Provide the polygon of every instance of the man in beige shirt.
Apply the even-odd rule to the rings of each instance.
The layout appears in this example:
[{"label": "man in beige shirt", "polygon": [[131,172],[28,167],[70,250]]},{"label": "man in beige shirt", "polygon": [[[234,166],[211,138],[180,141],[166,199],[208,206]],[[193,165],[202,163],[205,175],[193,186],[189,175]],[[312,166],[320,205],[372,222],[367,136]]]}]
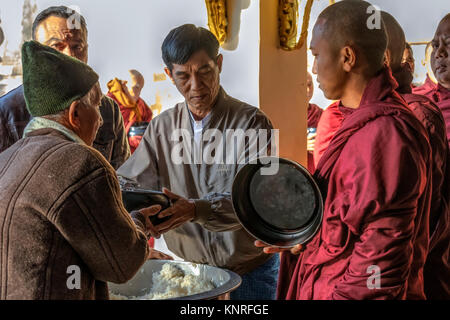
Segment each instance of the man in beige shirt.
[{"label": "man in beige shirt", "polygon": [[[219,42],[209,30],[191,25],[182,25],[169,33],[162,45],[162,56],[166,66],[165,71],[186,100],[152,120],[139,146],[130,158],[117,172],[124,181],[135,184],[144,189],[162,190],[174,202],[173,206],[161,212],[159,216],[170,216],[170,220],[152,227],[154,236],[159,237],[162,233],[169,249],[184,260],[227,268],[243,275],[243,282],[240,288],[231,294],[231,299],[274,299],[277,279],[279,260],[277,255],[266,255],[253,245],[254,239],[244,230],[235,216],[230,197],[230,193],[234,177],[247,160],[256,155],[255,150],[261,155],[268,151],[269,137],[274,137],[270,120],[257,108],[229,96],[220,85],[220,75],[223,57],[219,52]],[[232,138],[240,133],[248,134],[247,139]]]}]

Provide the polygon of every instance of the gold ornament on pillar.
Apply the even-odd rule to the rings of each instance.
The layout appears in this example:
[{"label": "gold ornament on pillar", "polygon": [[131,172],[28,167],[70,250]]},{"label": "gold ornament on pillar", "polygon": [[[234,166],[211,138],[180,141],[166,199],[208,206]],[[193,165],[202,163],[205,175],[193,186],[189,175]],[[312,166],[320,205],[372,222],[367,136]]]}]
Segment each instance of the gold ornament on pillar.
[{"label": "gold ornament on pillar", "polygon": [[335,4],[335,0],[330,0],[329,3],[331,5]]},{"label": "gold ornament on pillar", "polygon": [[308,32],[308,28],[311,11],[313,0],[307,0],[303,17],[303,20],[300,38],[297,43],[297,37],[299,10],[299,0],[279,0],[278,14],[279,20],[279,29],[280,47],[284,50],[290,51],[301,48],[304,44],[307,38]]},{"label": "gold ornament on pillar", "polygon": [[208,26],[210,30],[216,37],[221,45],[225,42],[227,38],[228,20],[227,11],[226,0],[205,0],[208,16]]}]

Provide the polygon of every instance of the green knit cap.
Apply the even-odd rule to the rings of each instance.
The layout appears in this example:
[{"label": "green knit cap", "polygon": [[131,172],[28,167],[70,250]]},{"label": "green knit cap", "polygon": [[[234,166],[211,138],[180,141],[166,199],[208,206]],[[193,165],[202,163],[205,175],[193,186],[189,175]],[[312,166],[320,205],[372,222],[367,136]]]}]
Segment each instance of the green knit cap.
[{"label": "green knit cap", "polygon": [[28,41],[23,44],[22,49],[23,85],[26,104],[29,113],[34,117],[54,114],[64,110],[69,107],[71,103],[85,96],[97,82],[99,78],[97,74],[86,64],[72,57],[66,55],[54,49],[34,41]]}]

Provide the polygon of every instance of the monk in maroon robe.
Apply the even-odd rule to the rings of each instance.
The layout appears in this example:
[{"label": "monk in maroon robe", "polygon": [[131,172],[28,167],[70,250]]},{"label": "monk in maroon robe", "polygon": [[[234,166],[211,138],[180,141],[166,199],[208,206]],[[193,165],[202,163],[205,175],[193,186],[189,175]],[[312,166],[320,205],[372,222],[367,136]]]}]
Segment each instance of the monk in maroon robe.
[{"label": "monk in maroon robe", "polygon": [[439,24],[432,42],[431,66],[438,83],[434,85],[432,90],[428,93],[426,95],[434,101],[442,111],[446,123],[448,140],[450,141],[450,46],[449,42],[450,34],[450,13],[445,17],[443,18]]},{"label": "monk in maroon robe", "polygon": [[[307,243],[302,253],[295,257],[287,251],[282,254],[278,295],[279,299],[425,299],[423,277],[423,269],[428,249],[428,224],[431,194],[430,147],[425,129],[409,109],[405,102],[395,90],[397,85],[389,70],[383,66],[384,55],[387,45],[387,37],[384,25],[380,24],[379,28],[367,28],[369,2],[361,1],[343,1],[330,6],[321,13],[314,28],[310,48],[315,58],[313,72],[317,73],[320,87],[328,99],[340,100],[339,108],[343,116],[343,122],[319,162],[315,175],[325,199],[323,222],[321,228],[311,242]],[[266,247],[264,252],[274,252],[276,248]]]},{"label": "monk in maroon robe", "polygon": [[[429,69],[427,65],[427,69],[428,71],[426,77],[426,79],[423,84],[414,88],[413,89],[413,93],[427,96],[435,89],[437,80],[436,82],[434,75],[430,74],[432,72],[432,68]],[[425,52],[425,59],[427,60],[427,64],[432,62],[431,61],[432,44],[431,41],[426,45]]]},{"label": "monk in maroon robe", "polygon": [[[417,88],[414,92],[422,92],[436,103],[443,115],[446,124],[447,142],[450,143],[450,46],[449,42],[450,36],[450,14],[447,14],[439,24],[431,44],[432,50],[430,62],[433,73],[438,82],[436,85],[430,79],[426,88]],[[426,290],[427,296],[431,299],[450,299],[450,213],[448,210],[445,215],[441,216],[437,223],[436,229],[431,236],[430,243],[430,252],[425,269],[426,285]],[[450,197],[450,183],[448,177],[444,182],[444,186],[443,196],[448,200]],[[447,168],[447,177],[450,176],[449,172],[450,160],[449,158]]]},{"label": "monk in maroon robe", "polygon": [[[450,299],[450,264],[448,260],[450,247],[450,241],[446,235],[450,235],[449,212],[447,186],[450,182],[450,175],[447,160],[449,156],[445,122],[441,111],[431,100],[422,95],[412,94],[411,84],[413,76],[408,64],[401,64],[401,56],[406,43],[404,31],[392,15],[386,12],[382,12],[382,17],[385,24],[389,40],[388,49],[386,53],[387,61],[399,86],[397,90],[408,104],[410,108],[426,129],[431,147],[432,165],[432,193],[430,213],[430,247],[424,271],[425,292],[428,299]],[[441,248],[446,250],[435,250],[436,245]],[[443,263],[446,257],[448,263]],[[447,243],[440,244],[441,240]]]}]

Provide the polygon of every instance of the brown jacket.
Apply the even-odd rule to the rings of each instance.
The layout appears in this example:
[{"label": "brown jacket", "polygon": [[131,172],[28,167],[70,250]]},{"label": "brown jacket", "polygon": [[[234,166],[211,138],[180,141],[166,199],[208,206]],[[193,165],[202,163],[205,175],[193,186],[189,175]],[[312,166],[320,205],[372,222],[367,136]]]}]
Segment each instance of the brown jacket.
[{"label": "brown jacket", "polygon": [[[130,151],[126,134],[122,115],[117,104],[110,98],[103,96],[100,107],[100,112],[102,116],[104,124],[99,130],[93,145],[107,160],[116,170],[119,167],[127,160],[130,155]],[[9,92],[0,98],[0,153],[22,138],[24,129],[30,120],[31,116],[26,108],[26,104],[23,93],[23,85]]]},{"label": "brown jacket", "polygon": [[[141,214],[133,213],[131,217],[122,205],[119,185],[114,171],[99,152],[92,148],[72,141],[59,131],[49,128],[35,130],[0,154],[0,281],[0,299],[108,299],[107,281],[122,283],[131,279],[146,259],[149,250],[143,224],[144,220]],[[69,289],[68,283],[74,285],[72,266],[77,266],[81,272],[80,289]]]}]

